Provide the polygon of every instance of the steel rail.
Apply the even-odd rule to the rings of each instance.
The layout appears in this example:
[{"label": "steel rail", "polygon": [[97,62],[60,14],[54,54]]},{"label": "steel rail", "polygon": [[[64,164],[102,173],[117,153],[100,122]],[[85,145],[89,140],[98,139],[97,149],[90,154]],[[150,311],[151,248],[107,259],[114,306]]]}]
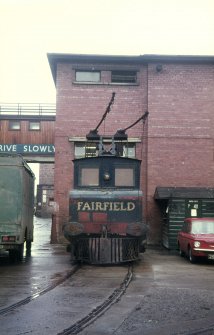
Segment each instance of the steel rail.
[{"label": "steel rail", "polygon": [[0,310],[0,316],[3,315],[4,315],[20,307],[29,303],[39,297],[52,290],[64,282],[74,274],[80,267],[80,265],[74,265],[74,267],[59,279],[55,281],[54,282],[43,289],[39,290],[33,294],[24,299],[21,300],[5,308],[1,309]]},{"label": "steel rail", "polygon": [[190,331],[186,332],[182,332],[182,333],[180,332],[176,334],[180,335],[178,334],[189,335],[212,335],[214,334],[213,330],[214,332],[214,324],[212,325],[207,326],[209,327],[200,328],[197,330]]},{"label": "steel rail", "polygon": [[69,335],[76,334],[80,333],[83,329],[87,327],[97,319],[103,315],[111,306],[117,302],[118,302],[121,297],[125,292],[131,281],[133,276],[133,265],[129,265],[127,274],[126,275],[122,283],[121,283],[119,288],[115,289],[111,295],[101,304],[95,308],[87,315],[66,329],[56,335]]}]

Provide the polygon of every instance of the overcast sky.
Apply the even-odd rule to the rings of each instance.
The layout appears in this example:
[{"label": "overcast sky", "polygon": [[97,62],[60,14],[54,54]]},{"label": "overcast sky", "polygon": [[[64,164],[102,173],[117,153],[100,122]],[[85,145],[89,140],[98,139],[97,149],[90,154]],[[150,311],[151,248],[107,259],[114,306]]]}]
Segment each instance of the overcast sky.
[{"label": "overcast sky", "polygon": [[0,0],[0,41],[1,45],[0,60],[0,102],[15,102],[19,103],[30,102],[55,102],[55,90],[47,58],[47,52],[68,53],[99,54],[128,55],[157,54],[200,55],[214,55],[214,0]]}]

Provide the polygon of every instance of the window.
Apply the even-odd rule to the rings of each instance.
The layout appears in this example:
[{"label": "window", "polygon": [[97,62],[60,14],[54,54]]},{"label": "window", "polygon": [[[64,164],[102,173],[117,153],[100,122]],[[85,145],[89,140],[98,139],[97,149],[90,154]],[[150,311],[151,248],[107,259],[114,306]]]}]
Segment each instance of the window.
[{"label": "window", "polygon": [[192,222],[192,231],[190,231],[194,234],[214,234],[214,220],[212,221],[198,221]]},{"label": "window", "polygon": [[133,83],[137,83],[137,75],[136,71],[112,71],[111,74],[111,82],[114,83],[126,83],[128,84]]},{"label": "window", "polygon": [[134,143],[128,143],[128,144],[123,146],[123,154],[122,156],[124,157],[135,158],[136,156],[135,150],[136,146]]},{"label": "window", "polygon": [[115,168],[115,186],[119,186],[118,187],[122,186],[133,187],[134,185],[134,170],[131,168]]},{"label": "window", "polygon": [[99,169],[97,168],[83,168],[80,170],[79,179],[79,186],[98,186],[99,184]]},{"label": "window", "polygon": [[20,130],[21,128],[21,122],[19,121],[9,121],[9,130]]},{"label": "window", "polygon": [[42,203],[45,204],[46,204],[47,200],[47,190],[43,189],[42,194]]},{"label": "window", "polygon": [[75,143],[75,158],[80,158],[85,157],[85,144],[81,143]]},{"label": "window", "polygon": [[40,122],[30,121],[29,124],[29,130],[40,130],[41,128]]},{"label": "window", "polygon": [[78,82],[100,82],[101,76],[101,75],[100,71],[76,71],[76,76],[75,80]]},{"label": "window", "polygon": [[[97,147],[95,143],[89,143],[86,147],[85,143],[75,143],[75,158],[89,157],[93,157],[97,155]],[[136,157],[135,148],[136,147],[135,143],[129,143],[127,144],[123,144],[122,147],[122,153],[120,156],[124,157],[135,158]]]}]

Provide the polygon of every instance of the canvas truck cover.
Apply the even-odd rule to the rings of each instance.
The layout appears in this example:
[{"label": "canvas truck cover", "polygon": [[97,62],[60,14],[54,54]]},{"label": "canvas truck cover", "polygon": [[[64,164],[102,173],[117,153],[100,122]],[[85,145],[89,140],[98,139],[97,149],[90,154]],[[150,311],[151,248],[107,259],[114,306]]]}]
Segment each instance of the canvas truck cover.
[{"label": "canvas truck cover", "polygon": [[34,198],[34,174],[20,155],[12,155],[0,154],[0,249],[10,250],[13,247],[10,245],[23,244],[26,240],[33,241],[33,220]]}]

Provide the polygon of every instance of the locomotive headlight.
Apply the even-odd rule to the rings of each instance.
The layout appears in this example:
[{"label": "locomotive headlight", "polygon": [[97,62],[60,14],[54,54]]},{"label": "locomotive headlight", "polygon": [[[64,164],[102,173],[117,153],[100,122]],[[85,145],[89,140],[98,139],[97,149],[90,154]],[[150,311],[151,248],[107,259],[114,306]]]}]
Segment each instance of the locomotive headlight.
[{"label": "locomotive headlight", "polygon": [[105,172],[103,176],[103,177],[105,181],[109,181],[110,179],[110,174],[107,172]]},{"label": "locomotive headlight", "polygon": [[200,247],[200,242],[199,241],[195,241],[194,243],[194,247]]}]

